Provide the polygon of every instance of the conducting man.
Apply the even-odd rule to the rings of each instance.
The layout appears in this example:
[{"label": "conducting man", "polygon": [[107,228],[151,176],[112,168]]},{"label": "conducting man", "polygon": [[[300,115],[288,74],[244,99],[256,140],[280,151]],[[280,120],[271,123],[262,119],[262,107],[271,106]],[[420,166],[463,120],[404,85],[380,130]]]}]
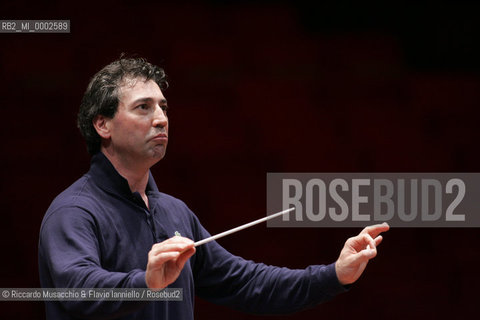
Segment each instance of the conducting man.
[{"label": "conducting man", "polygon": [[183,301],[66,301],[46,303],[47,319],[193,319],[194,294],[210,301],[252,313],[266,314],[289,313],[315,305],[345,291],[345,286],[357,280],[365,268],[368,261],[377,254],[376,246],[382,241],[381,233],[389,229],[386,224],[367,227],[357,236],[347,240],[337,261],[329,265],[310,266],[303,270],[294,270],[270,266],[245,260],[231,254],[214,241],[195,249],[194,242],[210,236],[193,212],[181,201],[159,191],[149,169],[164,157],[168,141],[167,101],[163,93],[167,86],[166,76],[162,69],[141,59],[122,58],[105,67],[92,78],[83,98],[78,117],[78,125],[87,143],[88,151],[92,155],[90,170],[57,197],[46,212],[40,231],[39,248],[39,267],[41,286],[49,288],[142,288],[160,289],[168,286],[183,289]]}]

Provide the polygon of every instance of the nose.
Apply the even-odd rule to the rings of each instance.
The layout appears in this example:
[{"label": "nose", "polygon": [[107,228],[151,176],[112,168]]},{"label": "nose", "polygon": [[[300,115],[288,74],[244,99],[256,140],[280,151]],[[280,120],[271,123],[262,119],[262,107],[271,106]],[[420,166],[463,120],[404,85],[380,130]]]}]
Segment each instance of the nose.
[{"label": "nose", "polygon": [[155,110],[153,122],[153,126],[162,128],[167,126],[168,124],[168,119],[166,113],[167,112],[163,110],[161,106],[157,105]]}]

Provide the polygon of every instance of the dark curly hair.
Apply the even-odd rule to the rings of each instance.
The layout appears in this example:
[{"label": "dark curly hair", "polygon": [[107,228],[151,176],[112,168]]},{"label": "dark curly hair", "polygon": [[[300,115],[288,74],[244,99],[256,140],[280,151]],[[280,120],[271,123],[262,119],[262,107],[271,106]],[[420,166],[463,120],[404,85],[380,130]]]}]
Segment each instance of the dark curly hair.
[{"label": "dark curly hair", "polygon": [[83,97],[80,107],[77,120],[77,125],[86,141],[88,152],[92,155],[100,151],[101,139],[93,125],[93,119],[98,115],[102,115],[109,118],[113,118],[118,108],[119,101],[118,96],[119,89],[124,83],[123,81],[127,79],[144,79],[145,81],[152,80],[163,90],[168,87],[167,77],[163,69],[148,62],[143,58],[121,58],[111,63],[95,74],[91,80]]}]

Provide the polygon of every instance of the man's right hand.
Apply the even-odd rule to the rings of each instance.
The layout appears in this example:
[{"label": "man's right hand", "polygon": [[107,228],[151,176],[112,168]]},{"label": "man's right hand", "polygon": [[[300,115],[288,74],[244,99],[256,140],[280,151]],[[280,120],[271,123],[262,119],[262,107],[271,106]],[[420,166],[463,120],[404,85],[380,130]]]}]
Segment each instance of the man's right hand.
[{"label": "man's right hand", "polygon": [[177,279],[186,262],[195,252],[194,242],[186,237],[175,236],[160,243],[154,244],[148,255],[148,263],[145,277],[148,288],[153,289],[161,289],[166,287]]}]

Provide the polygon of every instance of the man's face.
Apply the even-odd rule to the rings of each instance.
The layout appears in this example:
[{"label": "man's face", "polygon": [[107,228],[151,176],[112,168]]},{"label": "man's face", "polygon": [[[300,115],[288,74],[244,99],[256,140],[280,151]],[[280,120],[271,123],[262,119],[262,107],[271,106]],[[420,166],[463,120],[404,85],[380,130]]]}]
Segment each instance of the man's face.
[{"label": "man's face", "polygon": [[167,102],[160,88],[153,80],[145,81],[142,79],[127,79],[122,87],[119,88],[119,103],[117,112],[112,119],[109,119],[107,125],[110,131],[110,146],[116,156],[123,161],[132,162],[131,165],[146,165],[150,167],[164,157],[168,141],[168,119],[166,114]]}]

